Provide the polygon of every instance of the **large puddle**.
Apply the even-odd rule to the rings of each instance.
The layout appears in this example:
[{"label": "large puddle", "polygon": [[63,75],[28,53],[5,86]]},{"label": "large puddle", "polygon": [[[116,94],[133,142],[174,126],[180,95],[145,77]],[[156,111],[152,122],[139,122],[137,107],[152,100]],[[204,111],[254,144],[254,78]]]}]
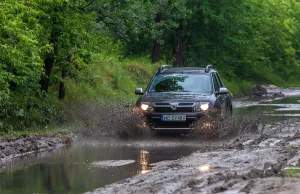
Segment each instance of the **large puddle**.
[{"label": "large puddle", "polygon": [[0,194],[34,194],[32,193],[44,194],[81,193],[95,189],[141,173],[145,173],[150,170],[149,164],[165,160],[174,160],[189,155],[198,149],[195,147],[176,146],[168,147],[148,147],[126,146],[111,146],[89,145],[77,145],[70,147],[57,150],[51,153],[43,153],[33,158],[21,161],[16,167],[5,171],[0,174]]},{"label": "large puddle", "polygon": [[[42,153],[34,157],[18,161],[12,168],[6,170],[0,174],[0,194],[24,194],[43,193],[50,194],[73,193],[81,193],[95,189],[141,173],[145,173],[152,169],[150,164],[165,160],[174,160],[189,155],[200,148],[191,144],[184,146],[181,143],[180,146],[132,146],[128,145],[118,146],[86,145],[76,144],[70,147],[66,147],[52,152]],[[277,122],[289,118],[300,117],[300,97],[290,97],[284,99],[257,105],[234,109],[234,115],[246,115],[250,113],[261,115],[265,122]]]},{"label": "large puddle", "polygon": [[300,118],[300,97],[298,96],[292,96],[290,97],[289,97],[277,100],[265,102],[260,104],[252,105],[247,106],[238,108],[234,108],[233,114],[234,116],[241,115],[246,115],[246,116],[250,114],[260,116],[262,120],[263,123],[268,124],[272,124],[281,121],[293,118]]}]

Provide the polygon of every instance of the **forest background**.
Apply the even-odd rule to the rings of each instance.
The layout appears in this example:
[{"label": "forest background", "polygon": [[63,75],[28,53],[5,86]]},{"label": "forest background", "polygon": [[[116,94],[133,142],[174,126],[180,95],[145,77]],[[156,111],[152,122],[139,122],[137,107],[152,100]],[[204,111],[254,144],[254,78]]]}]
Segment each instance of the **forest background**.
[{"label": "forest background", "polygon": [[211,63],[221,74],[226,87],[235,95],[249,95],[252,84],[272,84],[283,87],[300,86],[300,54],[300,2],[295,0],[137,0],[1,0],[0,5],[0,134],[17,134],[21,131],[36,130],[44,131],[52,124],[56,125],[64,122],[69,104],[83,103],[124,102],[133,103],[136,99],[134,92],[135,87],[145,87],[151,76],[161,64],[170,64],[174,66],[195,66],[204,67]]}]

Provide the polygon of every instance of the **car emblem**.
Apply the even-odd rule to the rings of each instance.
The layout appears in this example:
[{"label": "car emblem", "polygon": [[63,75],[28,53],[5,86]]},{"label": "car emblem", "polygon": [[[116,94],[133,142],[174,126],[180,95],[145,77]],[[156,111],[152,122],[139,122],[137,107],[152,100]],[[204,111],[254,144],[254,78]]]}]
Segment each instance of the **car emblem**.
[{"label": "car emblem", "polygon": [[171,103],[171,110],[175,111],[177,108],[177,103]]}]

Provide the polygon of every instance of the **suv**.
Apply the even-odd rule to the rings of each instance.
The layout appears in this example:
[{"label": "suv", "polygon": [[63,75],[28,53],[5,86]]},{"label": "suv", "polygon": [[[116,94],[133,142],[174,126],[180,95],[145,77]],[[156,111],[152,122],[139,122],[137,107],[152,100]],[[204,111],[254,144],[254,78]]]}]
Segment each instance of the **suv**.
[{"label": "suv", "polygon": [[231,117],[232,113],[232,104],[228,89],[224,87],[218,72],[209,65],[204,68],[193,67],[173,68],[168,65],[162,65],[157,71],[152,78],[144,93],[141,87],[135,90],[135,94],[142,96],[136,102],[137,110],[145,116],[147,123],[151,128],[151,129],[156,131],[167,130],[193,130],[193,124],[206,115],[216,115],[215,119]]}]

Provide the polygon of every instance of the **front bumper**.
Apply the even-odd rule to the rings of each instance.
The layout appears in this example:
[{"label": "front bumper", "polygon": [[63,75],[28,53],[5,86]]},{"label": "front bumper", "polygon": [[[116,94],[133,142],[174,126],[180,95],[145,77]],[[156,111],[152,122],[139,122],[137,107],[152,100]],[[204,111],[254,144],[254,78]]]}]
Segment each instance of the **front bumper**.
[{"label": "front bumper", "polygon": [[[151,128],[154,130],[177,130],[175,131],[182,130],[193,130],[193,124],[200,118],[204,115],[206,114],[197,112],[185,113],[179,113],[181,112],[175,113],[169,113],[165,112],[167,113],[145,113],[146,120]],[[184,121],[164,121],[160,118],[162,118],[162,115],[184,115],[186,116],[186,120]]]}]

